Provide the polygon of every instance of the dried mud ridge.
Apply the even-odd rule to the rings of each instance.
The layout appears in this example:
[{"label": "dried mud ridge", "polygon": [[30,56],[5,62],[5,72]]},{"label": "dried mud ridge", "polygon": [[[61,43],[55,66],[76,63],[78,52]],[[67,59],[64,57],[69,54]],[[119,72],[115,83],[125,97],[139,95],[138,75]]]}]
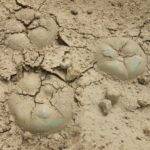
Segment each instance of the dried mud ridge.
[{"label": "dried mud ridge", "polygon": [[[28,141],[25,145],[29,143],[41,140],[40,143],[49,143],[48,139],[51,143],[45,147],[56,149],[66,149],[70,146],[73,149],[103,149],[108,148],[113,144],[112,139],[123,140],[117,145],[121,146],[126,137],[117,133],[121,133],[126,130],[129,135],[136,136],[138,140],[145,141],[149,141],[145,138],[149,137],[149,128],[144,126],[143,135],[137,136],[136,133],[130,132],[131,126],[136,126],[135,132],[139,131],[138,122],[149,108],[150,104],[148,100],[149,95],[143,95],[149,85],[149,38],[148,31],[150,22],[149,18],[141,24],[135,33],[130,31],[127,35],[120,36],[117,32],[120,30],[114,25],[107,27],[107,31],[99,27],[95,21],[91,26],[91,21],[87,23],[87,27],[78,27],[77,24],[83,24],[78,21],[81,10],[71,10],[69,15],[65,18],[53,10],[48,12],[44,11],[49,1],[43,0],[43,2],[31,0],[17,0],[11,1],[12,5],[6,5],[7,2],[0,0],[0,72],[1,85],[7,88],[0,88],[0,103],[6,110],[1,110],[6,113],[7,118],[12,114],[15,120],[9,118],[1,127],[0,134],[10,134],[15,126],[14,121],[22,130],[15,130],[15,135],[21,135],[24,141]],[[36,137],[27,132],[21,133],[25,131],[29,131],[33,133],[44,134],[49,138],[45,138],[43,142],[41,137],[36,134]],[[92,15],[93,11],[87,10],[86,15]],[[5,107],[6,103],[9,107],[8,111]],[[70,18],[73,23],[71,24],[69,21]],[[114,7],[118,4],[111,4]],[[132,124],[133,119],[136,125]],[[99,33],[100,29],[104,33]],[[33,146],[31,149],[37,148]],[[129,115],[132,118],[128,119]]]}]

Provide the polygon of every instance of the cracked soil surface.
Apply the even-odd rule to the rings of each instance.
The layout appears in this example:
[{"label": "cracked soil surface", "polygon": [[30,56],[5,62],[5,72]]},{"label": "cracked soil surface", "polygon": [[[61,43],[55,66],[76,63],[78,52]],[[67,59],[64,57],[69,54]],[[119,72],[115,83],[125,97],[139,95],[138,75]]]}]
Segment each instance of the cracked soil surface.
[{"label": "cracked soil surface", "polygon": [[[150,0],[8,0],[0,0],[0,150],[150,150],[150,65]],[[123,37],[136,43],[129,43],[128,47],[129,53],[123,53],[118,50],[117,59],[114,56],[114,52],[117,48],[112,46],[113,50],[109,53],[107,50],[96,58],[97,48],[95,44],[96,41],[100,42],[109,39],[114,39],[115,36],[119,39]],[[128,73],[120,72],[121,68],[116,74],[116,67],[113,63],[107,68],[105,62],[111,59],[111,62],[126,59],[126,56],[130,58],[124,64]],[[139,68],[134,70],[131,66],[133,65],[140,64]],[[100,72],[96,70],[99,62],[100,64]],[[117,76],[118,76],[127,81],[118,80]],[[138,52],[133,52],[132,45]],[[135,60],[140,57],[138,64]],[[140,50],[137,50],[137,45]]]}]

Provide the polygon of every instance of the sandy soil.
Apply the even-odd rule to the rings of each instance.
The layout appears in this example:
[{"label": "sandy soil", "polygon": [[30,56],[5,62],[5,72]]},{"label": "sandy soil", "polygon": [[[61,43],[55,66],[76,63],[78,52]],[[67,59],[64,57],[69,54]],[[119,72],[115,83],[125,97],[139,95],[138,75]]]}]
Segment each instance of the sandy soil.
[{"label": "sandy soil", "polygon": [[[150,65],[150,0],[8,0],[0,0],[0,150],[150,150]],[[131,80],[122,81],[103,72],[98,72],[95,55],[96,49],[94,46],[95,41],[100,41],[110,37],[125,37],[133,40],[137,42],[146,56],[147,65],[143,74]],[[29,129],[34,128],[36,133],[36,125],[40,126],[41,120],[35,120],[30,124],[28,124],[28,119],[31,115],[25,105],[30,99],[34,108],[43,103],[48,105],[53,111],[49,114],[55,115],[59,118],[64,117],[65,121],[69,118],[70,114],[72,114],[65,128],[57,133],[54,127],[56,133],[50,134],[33,134],[20,128],[17,124],[17,120],[20,126],[26,126],[25,129]],[[25,101],[18,104],[17,98],[12,98],[17,103],[8,103],[12,99],[10,95],[15,94]],[[46,96],[42,93],[42,89],[48,84]],[[46,131],[50,128],[43,129],[42,126],[39,131]],[[27,125],[20,121],[22,118],[26,121]],[[46,104],[50,97],[50,104]],[[18,120],[13,119],[16,114]],[[33,74],[33,78],[30,78],[30,74]],[[35,78],[36,74],[38,77],[37,81]],[[9,109],[13,107],[13,110]]]}]

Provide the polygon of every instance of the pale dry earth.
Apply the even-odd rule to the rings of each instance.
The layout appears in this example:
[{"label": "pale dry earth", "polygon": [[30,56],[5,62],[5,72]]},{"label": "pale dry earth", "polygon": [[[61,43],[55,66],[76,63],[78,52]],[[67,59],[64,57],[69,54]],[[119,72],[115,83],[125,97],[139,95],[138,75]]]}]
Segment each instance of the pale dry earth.
[{"label": "pale dry earth", "polygon": [[[150,150],[150,68],[150,0],[8,0],[0,0],[0,94],[0,150]],[[71,119],[67,124],[66,128],[57,133],[46,135],[41,135],[31,134],[19,128],[11,113],[8,104],[11,86],[20,81],[26,73],[32,74],[38,74],[40,77],[39,84],[36,84],[37,88],[26,93],[18,93],[23,97],[29,97],[28,99],[38,100],[37,95],[42,92],[42,86],[41,82],[50,84],[54,88],[53,95],[58,94],[58,100],[61,96],[64,87],[67,94],[66,99],[69,98],[72,104],[72,115]],[[96,66],[94,42],[98,40],[102,40],[111,37],[125,37],[134,40],[139,44],[147,59],[147,66],[144,73],[132,80],[121,81],[103,72],[97,72]],[[106,93],[108,89],[117,91],[120,95],[119,99],[111,105]],[[108,109],[105,113],[101,111],[99,104],[107,103]],[[65,108],[58,108],[59,113],[63,112]],[[44,101],[41,97],[37,103]]]}]

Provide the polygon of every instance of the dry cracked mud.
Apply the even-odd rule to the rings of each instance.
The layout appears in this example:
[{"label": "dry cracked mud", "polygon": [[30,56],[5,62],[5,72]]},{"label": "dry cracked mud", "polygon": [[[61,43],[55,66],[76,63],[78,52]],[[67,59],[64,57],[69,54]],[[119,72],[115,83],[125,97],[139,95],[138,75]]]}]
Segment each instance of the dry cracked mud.
[{"label": "dry cracked mud", "polygon": [[150,4],[149,0],[74,0],[0,0],[0,150],[104,150],[150,150],[150,145],[150,86]]}]

